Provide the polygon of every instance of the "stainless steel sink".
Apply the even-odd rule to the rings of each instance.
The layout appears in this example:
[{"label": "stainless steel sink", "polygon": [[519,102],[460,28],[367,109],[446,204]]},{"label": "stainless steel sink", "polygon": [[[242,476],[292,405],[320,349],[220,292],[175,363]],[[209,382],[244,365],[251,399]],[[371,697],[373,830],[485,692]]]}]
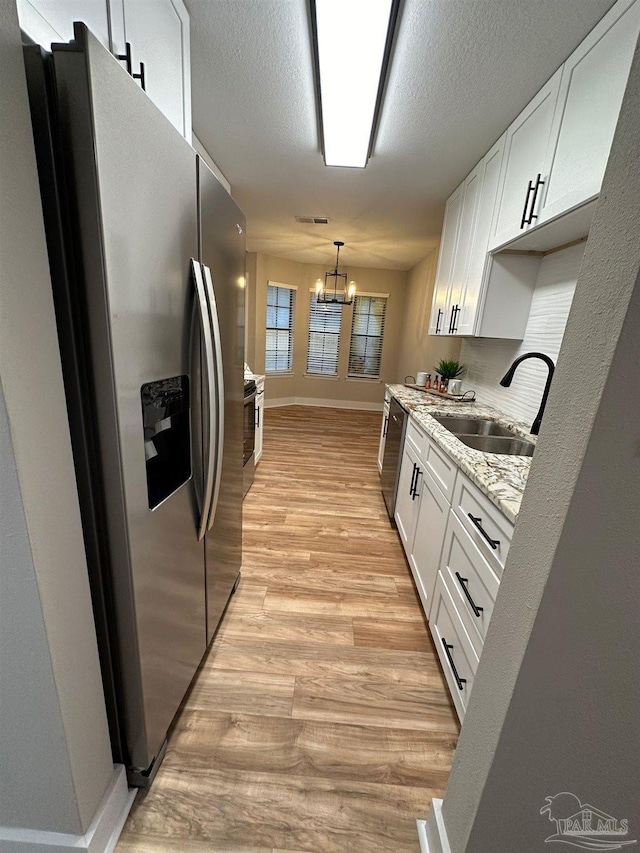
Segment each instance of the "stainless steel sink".
[{"label": "stainless steel sink", "polygon": [[472,435],[455,433],[457,438],[466,445],[472,448],[483,452],[527,456],[532,456],[535,449],[535,445],[525,440],[513,437],[509,437],[494,435]]},{"label": "stainless steel sink", "polygon": [[478,418],[451,416],[434,416],[434,419],[456,435],[466,435],[499,436],[513,438],[514,434],[508,429],[491,420]]}]

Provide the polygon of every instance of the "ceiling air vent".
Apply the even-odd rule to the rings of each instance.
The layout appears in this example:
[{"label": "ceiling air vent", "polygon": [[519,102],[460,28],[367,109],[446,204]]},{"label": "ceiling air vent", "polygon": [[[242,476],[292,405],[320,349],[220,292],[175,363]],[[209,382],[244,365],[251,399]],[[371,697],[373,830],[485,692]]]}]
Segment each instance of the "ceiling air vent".
[{"label": "ceiling air vent", "polygon": [[296,216],[295,218],[298,223],[303,224],[307,224],[324,225],[329,224],[330,221],[328,217],[316,216]]}]

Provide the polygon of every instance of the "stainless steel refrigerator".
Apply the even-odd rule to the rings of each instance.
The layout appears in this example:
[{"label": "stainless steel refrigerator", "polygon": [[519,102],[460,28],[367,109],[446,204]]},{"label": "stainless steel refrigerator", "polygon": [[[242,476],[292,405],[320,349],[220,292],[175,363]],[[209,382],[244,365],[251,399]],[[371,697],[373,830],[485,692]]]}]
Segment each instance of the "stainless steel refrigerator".
[{"label": "stainless steel refrigerator", "polygon": [[24,48],[71,431],[114,757],[128,766],[132,784],[147,785],[160,762],[167,732],[219,623],[239,575],[241,558],[245,224],[243,214],[201,159],[107,50],[81,25],[76,25],[74,41],[45,54],[37,47]]}]

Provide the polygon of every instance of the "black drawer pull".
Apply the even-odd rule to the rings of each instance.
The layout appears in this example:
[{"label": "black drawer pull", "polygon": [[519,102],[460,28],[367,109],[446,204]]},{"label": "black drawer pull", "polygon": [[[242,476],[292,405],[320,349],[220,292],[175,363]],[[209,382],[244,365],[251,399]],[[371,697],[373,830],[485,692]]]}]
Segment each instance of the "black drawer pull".
[{"label": "black drawer pull", "polygon": [[481,524],[482,520],[480,517],[474,517],[469,511],[468,516],[474,525],[488,543],[493,550],[496,550],[500,544],[500,540],[495,540],[490,537],[484,529]]},{"label": "black drawer pull", "polygon": [[383,428],[383,437],[386,437],[387,433],[389,418],[387,414],[384,419]]},{"label": "black drawer pull", "polygon": [[473,612],[476,617],[480,617],[481,613],[483,612],[483,608],[476,605],[467,587],[468,579],[460,576],[459,572],[456,571],[455,574],[458,581],[471,607]]},{"label": "black drawer pull", "polygon": [[453,650],[454,646],[447,643],[444,637],[441,638],[445,651],[446,655],[454,675],[459,690],[463,690],[464,686],[467,682],[467,679],[459,677],[459,675],[451,654],[451,650]]},{"label": "black drawer pull", "polygon": [[442,309],[438,309],[438,312],[436,325],[435,334],[439,334],[440,332],[440,324],[441,316],[443,313]]},{"label": "black drawer pull", "polygon": [[418,479],[422,474],[421,469],[416,464],[416,473],[414,485],[413,484],[412,501],[419,497],[418,488]]}]

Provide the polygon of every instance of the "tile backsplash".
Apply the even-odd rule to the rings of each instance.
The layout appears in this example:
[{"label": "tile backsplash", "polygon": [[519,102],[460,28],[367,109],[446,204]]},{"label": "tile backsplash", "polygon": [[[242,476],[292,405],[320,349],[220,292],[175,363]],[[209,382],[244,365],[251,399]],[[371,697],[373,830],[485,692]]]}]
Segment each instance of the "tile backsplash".
[{"label": "tile backsplash", "polygon": [[542,259],[532,301],[531,310],[524,338],[521,342],[476,338],[464,339],[461,352],[461,361],[468,367],[464,380],[464,389],[475,388],[479,400],[494,406],[510,416],[526,422],[533,421],[538,410],[547,372],[546,366],[538,360],[528,360],[518,367],[510,389],[499,386],[500,380],[514,359],[525,352],[536,351],[548,354],[555,362],[559,352],[585,247],[583,243],[546,256]]}]

